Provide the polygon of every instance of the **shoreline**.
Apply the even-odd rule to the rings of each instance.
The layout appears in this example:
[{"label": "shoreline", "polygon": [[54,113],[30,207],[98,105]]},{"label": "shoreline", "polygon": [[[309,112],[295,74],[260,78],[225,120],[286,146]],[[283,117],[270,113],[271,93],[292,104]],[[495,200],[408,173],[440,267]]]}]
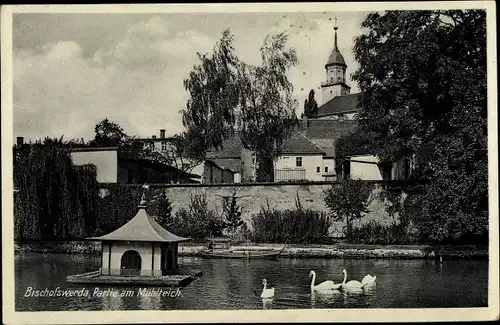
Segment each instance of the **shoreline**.
[{"label": "shoreline", "polygon": [[[339,243],[330,245],[298,244],[269,244],[253,243],[248,245],[248,248],[280,248],[286,246],[279,258],[334,258],[357,259],[437,259],[442,258],[443,260],[488,259],[488,246],[484,245],[441,246],[421,245],[372,245]],[[14,244],[14,253],[69,254],[101,254],[101,242],[85,241],[68,241],[66,242],[31,242]],[[199,257],[201,250],[206,249],[206,245],[199,243],[186,243],[179,245],[179,257]],[[233,245],[236,247],[245,245]]]}]

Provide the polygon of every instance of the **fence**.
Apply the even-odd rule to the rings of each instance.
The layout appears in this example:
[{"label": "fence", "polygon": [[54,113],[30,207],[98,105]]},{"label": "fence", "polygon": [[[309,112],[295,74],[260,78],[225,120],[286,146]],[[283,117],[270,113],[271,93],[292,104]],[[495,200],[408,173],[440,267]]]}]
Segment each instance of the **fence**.
[{"label": "fence", "polygon": [[290,181],[302,181],[307,180],[306,174],[306,170],[302,168],[297,168],[293,169],[276,169],[275,172],[275,176],[274,178],[275,182]]}]

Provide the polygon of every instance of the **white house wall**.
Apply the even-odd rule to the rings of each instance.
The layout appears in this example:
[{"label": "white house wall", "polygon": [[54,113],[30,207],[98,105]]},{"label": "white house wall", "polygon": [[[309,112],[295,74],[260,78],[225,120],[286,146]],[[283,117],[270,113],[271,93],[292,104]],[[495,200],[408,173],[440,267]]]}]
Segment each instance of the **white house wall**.
[{"label": "white house wall", "polygon": [[[274,166],[275,170],[281,170],[285,169],[290,168],[290,170],[304,169],[306,179],[312,181],[323,181],[324,179],[323,175],[324,171],[324,162],[323,155],[282,155],[275,161]],[[296,157],[302,157],[302,166],[297,168],[296,164]],[[317,167],[320,167],[320,171],[321,172],[317,173]],[[330,163],[329,169],[333,167]]]},{"label": "white house wall", "polygon": [[355,156],[351,157],[350,176],[351,179],[374,180],[383,180],[383,176],[378,164],[379,160],[377,157],[370,155],[363,156]]}]

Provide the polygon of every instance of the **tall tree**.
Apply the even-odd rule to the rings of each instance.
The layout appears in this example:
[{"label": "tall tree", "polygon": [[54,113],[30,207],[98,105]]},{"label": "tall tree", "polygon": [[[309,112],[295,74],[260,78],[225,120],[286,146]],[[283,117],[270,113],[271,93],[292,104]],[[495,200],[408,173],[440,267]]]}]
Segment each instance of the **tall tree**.
[{"label": "tall tree", "polygon": [[111,121],[107,118],[106,118],[96,124],[94,138],[88,144],[89,146],[102,147],[117,147],[120,154],[124,156],[142,158],[149,154],[148,147],[144,145],[144,142],[134,137],[127,135],[122,127],[118,123]]},{"label": "tall tree", "polygon": [[315,93],[313,89],[311,89],[307,98],[304,103],[304,115],[309,118],[313,118],[317,117],[318,104],[317,103],[315,99]]},{"label": "tall tree", "polygon": [[383,14],[375,13],[369,14],[361,25],[369,31],[356,39],[354,49],[355,57],[361,67],[352,76],[358,83],[363,94],[361,100],[363,110],[359,115],[360,127],[373,138],[374,152],[383,159],[398,159],[405,156],[413,156],[417,163],[420,177],[424,177],[429,181],[427,185],[414,190],[408,201],[418,205],[416,218],[420,221],[422,236],[436,242],[455,241],[487,233],[488,202],[487,163],[486,30],[486,14],[484,10],[454,10],[450,11],[390,11]]},{"label": "tall tree", "polygon": [[184,80],[184,87],[189,92],[190,96],[185,109],[181,110],[184,125],[187,130],[186,135],[191,145],[191,149],[196,156],[204,157],[207,150],[211,148],[220,148],[223,140],[233,134],[236,117],[236,108],[239,102],[239,90],[238,71],[239,60],[234,53],[233,42],[233,36],[229,30],[224,30],[221,39],[214,47],[212,56],[198,53],[198,57],[201,63],[194,66],[188,78]]},{"label": "tall tree", "polygon": [[288,35],[283,32],[276,34],[268,35],[265,39],[264,44],[261,49],[261,56],[262,62],[260,66],[241,65],[240,75],[241,83],[241,107],[239,125],[243,138],[256,153],[257,161],[257,181],[274,181],[274,161],[283,148],[297,122],[296,114],[297,102],[292,96],[293,86],[287,77],[287,71],[298,63],[296,52],[293,48],[287,47]]},{"label": "tall tree", "polygon": [[232,45],[233,37],[229,30],[224,30],[221,39],[214,48],[212,56],[198,54],[201,64],[195,66],[183,84],[190,94],[190,98],[185,109],[181,111],[187,138],[191,144],[191,149],[199,156],[204,157],[207,150],[211,148],[220,148],[224,139],[236,132],[240,134],[245,142],[256,152],[258,163],[258,180],[273,180],[273,162],[297,121],[295,114],[297,103],[291,98],[293,88],[286,75],[288,69],[298,63],[295,50],[287,47],[288,36],[284,33],[267,36],[261,50],[262,65],[258,66],[248,65],[237,58]]}]

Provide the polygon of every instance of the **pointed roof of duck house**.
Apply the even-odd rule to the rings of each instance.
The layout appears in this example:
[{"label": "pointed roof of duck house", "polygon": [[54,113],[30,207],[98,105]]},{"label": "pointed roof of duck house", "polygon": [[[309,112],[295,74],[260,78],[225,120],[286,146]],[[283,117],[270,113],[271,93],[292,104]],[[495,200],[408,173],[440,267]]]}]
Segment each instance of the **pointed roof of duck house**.
[{"label": "pointed roof of duck house", "polygon": [[145,201],[142,200],[138,207],[139,209],[136,215],[124,225],[108,234],[98,237],[86,238],[91,240],[112,241],[130,241],[153,242],[183,242],[191,239],[178,236],[170,232],[157,223],[146,211]]}]

